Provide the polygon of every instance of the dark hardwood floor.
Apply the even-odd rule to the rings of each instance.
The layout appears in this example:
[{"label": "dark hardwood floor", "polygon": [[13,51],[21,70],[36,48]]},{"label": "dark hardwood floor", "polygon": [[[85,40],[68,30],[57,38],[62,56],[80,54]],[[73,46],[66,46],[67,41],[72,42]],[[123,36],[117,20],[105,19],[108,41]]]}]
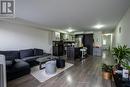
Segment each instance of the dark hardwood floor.
[{"label": "dark hardwood floor", "polygon": [[105,53],[104,57],[91,57],[87,58],[81,62],[81,61],[78,60],[74,61],[67,61],[75,64],[73,65],[75,66],[73,66],[65,71],[50,79],[43,83],[41,83],[37,80],[31,75],[27,75],[12,81],[8,82],[8,87],[115,87],[114,84],[114,82],[110,80],[106,80],[102,79],[101,67],[100,67],[102,62],[112,63],[111,58],[108,54]]}]

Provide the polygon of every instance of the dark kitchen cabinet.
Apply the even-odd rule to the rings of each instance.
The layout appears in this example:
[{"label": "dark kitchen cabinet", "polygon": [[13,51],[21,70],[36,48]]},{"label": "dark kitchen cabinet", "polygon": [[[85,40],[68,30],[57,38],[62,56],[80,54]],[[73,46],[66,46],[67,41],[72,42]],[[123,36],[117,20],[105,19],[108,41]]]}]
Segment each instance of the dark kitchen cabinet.
[{"label": "dark kitchen cabinet", "polygon": [[63,56],[64,52],[64,45],[63,41],[53,41],[53,55],[56,56]]},{"label": "dark kitchen cabinet", "polygon": [[67,57],[68,59],[73,60],[81,57],[80,47],[67,47]]}]

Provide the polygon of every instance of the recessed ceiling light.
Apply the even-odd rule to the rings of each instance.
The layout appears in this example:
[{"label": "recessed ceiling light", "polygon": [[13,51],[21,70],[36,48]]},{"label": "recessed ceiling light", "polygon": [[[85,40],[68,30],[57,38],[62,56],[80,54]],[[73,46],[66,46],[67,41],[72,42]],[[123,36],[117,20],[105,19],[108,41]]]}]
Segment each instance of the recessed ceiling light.
[{"label": "recessed ceiling light", "polygon": [[98,24],[92,27],[99,29],[100,29],[104,27],[104,25],[100,24]]},{"label": "recessed ceiling light", "polygon": [[67,30],[69,33],[73,31],[74,31],[70,26]]}]

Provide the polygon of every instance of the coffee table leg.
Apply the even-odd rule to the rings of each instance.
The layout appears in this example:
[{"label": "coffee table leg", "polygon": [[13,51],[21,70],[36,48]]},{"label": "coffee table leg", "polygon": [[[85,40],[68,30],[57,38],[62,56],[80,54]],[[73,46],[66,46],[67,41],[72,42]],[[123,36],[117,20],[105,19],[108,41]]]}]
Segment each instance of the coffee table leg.
[{"label": "coffee table leg", "polygon": [[45,68],[46,67],[42,67],[42,63],[39,64],[39,69],[41,70]]},{"label": "coffee table leg", "polygon": [[41,70],[42,68],[42,64],[40,63],[39,69]]}]

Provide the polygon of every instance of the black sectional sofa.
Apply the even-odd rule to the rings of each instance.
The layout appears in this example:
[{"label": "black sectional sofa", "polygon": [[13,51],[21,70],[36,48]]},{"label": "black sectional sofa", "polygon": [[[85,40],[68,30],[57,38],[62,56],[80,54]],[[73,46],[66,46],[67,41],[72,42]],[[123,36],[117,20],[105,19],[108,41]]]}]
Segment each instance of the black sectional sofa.
[{"label": "black sectional sofa", "polygon": [[45,53],[44,53],[42,49],[38,49],[34,48],[35,49],[28,49],[16,51],[0,51],[0,54],[5,55],[6,60],[6,64],[7,78],[8,81],[22,76],[30,73],[31,69],[31,67],[37,64],[36,60],[37,58],[47,56],[51,54]]}]

